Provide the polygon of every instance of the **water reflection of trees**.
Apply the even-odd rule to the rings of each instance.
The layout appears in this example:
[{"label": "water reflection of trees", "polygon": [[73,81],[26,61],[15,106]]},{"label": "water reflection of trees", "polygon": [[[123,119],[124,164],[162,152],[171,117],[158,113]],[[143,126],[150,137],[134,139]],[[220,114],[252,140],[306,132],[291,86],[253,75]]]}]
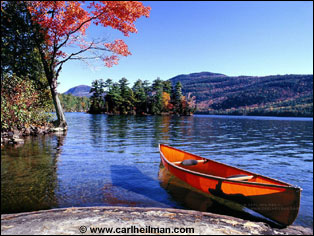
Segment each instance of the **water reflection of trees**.
[{"label": "water reflection of trees", "polygon": [[107,131],[106,134],[106,142],[105,144],[107,151],[112,151],[114,150],[119,152],[122,153],[125,151],[128,139],[129,133],[129,125],[131,117],[129,116],[123,116],[107,115],[106,118]]},{"label": "water reflection of trees", "polygon": [[104,115],[100,114],[92,114],[90,115],[89,124],[89,129],[93,146],[97,146],[102,145],[103,141],[102,138],[103,130],[103,126],[105,125],[105,121],[104,123],[103,120]]},{"label": "water reflection of trees", "polygon": [[62,148],[61,148],[64,144],[66,136],[67,133],[65,132],[61,132],[59,133],[55,133],[54,135],[57,143],[56,144],[55,162],[57,163],[62,152]]},{"label": "water reflection of trees", "polygon": [[192,141],[193,127],[193,117],[191,116],[182,116],[180,117],[176,116],[172,116],[167,119],[166,118],[164,125],[166,124],[167,130],[167,136],[163,136],[165,137],[173,144],[183,144],[181,143]]},{"label": "water reflection of trees", "polygon": [[180,117],[175,116],[173,117],[172,117],[171,121],[170,134],[172,138],[176,139],[180,136],[181,122],[182,118]]},{"label": "water reflection of trees", "polygon": [[152,143],[153,147],[158,147],[159,144],[161,139],[162,129],[161,125],[162,123],[162,117],[160,116],[154,116],[152,121],[153,125],[152,123],[153,131],[153,136]]},{"label": "water reflection of trees", "polygon": [[169,116],[162,116],[162,130],[161,128],[162,135],[162,139],[164,142],[168,141],[170,137],[169,133],[170,129],[170,125],[171,117]]},{"label": "water reflection of trees", "polygon": [[173,116],[155,116],[152,120],[153,133],[152,142],[152,147],[158,147],[159,142],[160,143],[172,144],[177,143],[183,143],[185,140],[192,141],[193,137],[192,138],[193,130],[193,121],[194,121],[192,116],[183,117]]},{"label": "water reflection of trees", "polygon": [[179,123],[176,123],[176,117],[174,118],[171,116],[155,116],[153,122],[154,131],[153,134],[153,141],[152,139],[153,145],[154,147],[158,147],[159,143],[169,143],[170,140],[172,135],[177,132],[175,131],[177,130],[173,130],[174,126],[177,127]]},{"label": "water reflection of trees", "polygon": [[131,145],[135,147],[145,144],[155,148],[161,143],[176,143],[193,142],[195,133],[194,128],[194,117],[190,116],[185,117],[171,116],[123,116],[101,115],[92,115],[90,121],[90,131],[94,146],[104,146],[107,152],[125,152],[126,148]]},{"label": "water reflection of trees", "polygon": [[[134,147],[139,147],[143,145],[147,146],[147,145],[151,146],[150,140],[151,138],[152,122],[151,116],[134,116],[131,123],[129,131],[129,137],[132,141],[132,145],[136,146]],[[138,152],[142,152],[142,150],[138,150]],[[133,151],[136,152],[136,150]]]},{"label": "water reflection of trees", "polygon": [[30,211],[54,208],[58,206],[58,202],[55,193],[57,185],[57,164],[58,158],[61,153],[63,144],[65,139],[65,134],[58,134],[60,135],[50,134],[52,135],[40,136],[27,139],[23,145],[18,147],[8,146],[2,149],[1,160],[1,213],[9,213]]},{"label": "water reflection of trees", "polygon": [[107,134],[114,136],[115,138],[119,138],[123,140],[127,137],[128,132],[128,128],[129,120],[131,117],[127,116],[107,116],[107,121],[108,129],[109,133]]}]

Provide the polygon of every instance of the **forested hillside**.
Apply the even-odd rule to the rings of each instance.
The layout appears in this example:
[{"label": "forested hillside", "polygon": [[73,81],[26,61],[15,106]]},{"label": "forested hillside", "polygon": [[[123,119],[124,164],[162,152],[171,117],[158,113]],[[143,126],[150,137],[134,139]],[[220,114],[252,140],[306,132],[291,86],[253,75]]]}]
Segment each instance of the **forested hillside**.
[{"label": "forested hillside", "polygon": [[208,72],[203,72],[184,75],[179,75],[169,80],[174,84],[180,81],[183,86],[183,94],[196,97],[197,109],[199,113],[216,114],[253,115],[267,115],[290,116],[313,116],[313,75],[277,75],[260,77],[246,76],[231,77],[226,75]]},{"label": "forested hillside", "polygon": [[71,94],[59,94],[59,95],[63,110],[66,112],[85,112],[89,109],[90,105],[90,100],[88,97],[84,96],[80,97],[76,96],[74,96]]},{"label": "forested hillside", "polygon": [[[244,76],[232,77],[221,74],[208,72],[203,72],[184,75],[179,75],[170,79],[172,86],[181,81],[182,87],[182,94],[188,98],[196,97],[197,112],[207,114],[249,115],[293,116],[300,116],[313,117],[313,75],[277,75],[260,77],[254,76]],[[65,97],[64,94],[61,98],[63,101],[65,110],[69,111],[88,110],[90,104],[85,101],[80,101],[74,97]],[[84,96],[82,92],[89,95],[90,86],[79,86],[71,89],[66,92],[78,96]],[[78,104],[85,104],[82,106]]]}]

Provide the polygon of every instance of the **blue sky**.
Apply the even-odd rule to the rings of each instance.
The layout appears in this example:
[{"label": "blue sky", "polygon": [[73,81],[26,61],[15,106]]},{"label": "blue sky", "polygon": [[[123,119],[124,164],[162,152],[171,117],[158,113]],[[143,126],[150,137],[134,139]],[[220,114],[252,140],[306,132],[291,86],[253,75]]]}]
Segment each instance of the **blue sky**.
[{"label": "blue sky", "polygon": [[205,71],[220,73],[232,76],[245,75],[254,75],[259,76],[281,74],[313,74],[313,2],[213,2],[199,1],[153,2],[145,1],[143,5],[152,7],[149,18],[142,17],[135,23],[139,33],[124,37],[121,33],[108,28],[92,27],[86,32],[90,38],[103,37],[109,40],[122,39],[127,43],[132,54],[131,56],[121,58],[119,65],[109,68],[96,61],[89,61],[90,65],[76,61],[70,61],[65,64],[60,74],[58,91],[62,93],[72,87],[83,84],[90,85],[93,80],[110,78],[115,82],[125,76],[129,81],[131,86],[138,79],[153,81],[156,77],[166,80],[180,74],[186,74]]}]

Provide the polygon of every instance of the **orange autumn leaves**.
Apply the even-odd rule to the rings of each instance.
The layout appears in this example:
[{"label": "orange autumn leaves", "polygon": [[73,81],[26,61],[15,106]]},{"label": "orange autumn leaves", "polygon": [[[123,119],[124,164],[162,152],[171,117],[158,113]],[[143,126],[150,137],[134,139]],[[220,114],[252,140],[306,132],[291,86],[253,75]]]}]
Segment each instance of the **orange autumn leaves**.
[{"label": "orange autumn leaves", "polygon": [[171,102],[171,98],[169,93],[165,92],[162,93],[162,98],[163,106],[165,109],[165,110],[169,111],[173,109],[173,104],[169,102]]},{"label": "orange autumn leaves", "polygon": [[[81,6],[81,2],[75,1],[28,1],[28,9],[32,15],[32,19],[41,26],[46,40],[46,43],[50,46],[57,43],[75,33],[80,33],[84,36],[86,29],[90,26],[90,21],[86,23],[90,17],[87,11],[84,10]],[[84,22],[86,22],[85,24],[81,25]]]},{"label": "orange autumn leaves", "polygon": [[[131,54],[128,49],[128,47],[123,40],[116,40],[112,43],[105,43],[104,46],[110,50],[112,52],[116,54],[123,55],[121,56],[126,56],[131,55]],[[116,55],[112,55],[112,56],[106,58],[105,62],[107,67],[110,67],[115,64],[118,64],[118,58]]]},{"label": "orange autumn leaves", "polygon": [[62,51],[62,47],[74,44],[80,47],[81,52],[100,49],[104,52],[109,52],[112,54],[100,57],[108,67],[118,63],[119,56],[127,56],[131,54],[127,46],[123,40],[119,39],[109,43],[101,43],[94,41],[87,40],[84,38],[86,31],[92,23],[96,25],[100,25],[104,27],[110,27],[118,30],[128,37],[130,33],[137,33],[134,22],[142,16],[149,17],[150,7],[145,7],[141,2],[133,1],[95,1],[91,2],[71,1],[28,1],[28,8],[34,21],[40,25],[45,38],[47,50],[51,56],[65,58],[69,55]]},{"label": "orange autumn leaves", "polygon": [[[172,101],[171,98],[170,94],[166,92],[162,92],[162,105],[164,112],[167,112],[171,111],[176,110],[180,112],[188,114],[194,112],[193,110],[196,106],[196,98],[195,96],[191,96],[191,93],[188,93],[187,97],[185,96],[181,96],[179,100],[180,101]],[[186,110],[190,110],[189,112]]]},{"label": "orange autumn leaves", "polygon": [[137,31],[134,24],[135,20],[143,16],[149,17],[150,7],[144,7],[142,3],[137,1],[92,1],[88,7],[90,9],[95,8],[90,12],[94,15],[99,15],[95,21],[95,25],[100,24],[106,27],[109,26],[122,32],[125,36],[129,36],[129,33],[136,33]]}]

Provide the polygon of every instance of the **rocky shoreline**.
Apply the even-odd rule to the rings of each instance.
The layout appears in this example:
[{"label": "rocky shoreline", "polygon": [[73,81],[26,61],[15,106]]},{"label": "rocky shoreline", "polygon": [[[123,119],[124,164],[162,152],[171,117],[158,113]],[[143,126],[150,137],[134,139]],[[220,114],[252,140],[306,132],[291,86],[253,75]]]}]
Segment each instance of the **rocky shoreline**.
[{"label": "rocky shoreline", "polygon": [[[138,235],[142,234],[177,235],[187,234],[206,235],[305,235],[313,235],[313,229],[293,225],[282,229],[269,227],[266,223],[260,222],[254,222],[228,216],[199,211],[165,208],[117,207],[110,206],[106,207],[84,207],[64,208],[13,214],[5,214],[1,215],[1,234],[6,235],[31,234],[49,234],[53,235],[58,234],[112,234]],[[113,230],[110,232],[91,232],[97,228],[100,229]],[[175,229],[182,230],[176,234]]]},{"label": "rocky shoreline", "polygon": [[47,135],[45,134],[64,132],[66,131],[66,129],[59,127],[53,127],[53,125],[41,126],[34,126],[30,125],[29,127],[25,127],[19,128],[21,129],[16,128],[6,131],[2,131],[1,134],[1,146],[5,144],[9,144],[13,145],[18,144],[23,144],[26,137],[30,136]]}]

